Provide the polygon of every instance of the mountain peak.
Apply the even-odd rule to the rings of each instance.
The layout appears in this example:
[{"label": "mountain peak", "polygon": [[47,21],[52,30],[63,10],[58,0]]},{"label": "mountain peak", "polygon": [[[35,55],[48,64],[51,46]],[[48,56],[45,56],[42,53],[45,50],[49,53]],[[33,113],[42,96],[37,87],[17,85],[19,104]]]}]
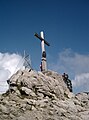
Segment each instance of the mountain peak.
[{"label": "mountain peak", "polygon": [[64,80],[63,76],[62,75],[57,73],[58,72],[50,71],[42,72],[38,71],[37,73],[37,71],[26,69],[28,70],[20,70],[12,76],[8,82],[9,84],[9,89],[6,93],[1,96],[0,97],[0,114],[1,114],[0,118],[1,120],[5,119],[12,120],[50,120],[88,120],[89,118],[89,114],[88,116],[89,110],[89,94],[87,93],[82,93],[76,94],[76,95],[72,93],[68,87],[68,86]]}]

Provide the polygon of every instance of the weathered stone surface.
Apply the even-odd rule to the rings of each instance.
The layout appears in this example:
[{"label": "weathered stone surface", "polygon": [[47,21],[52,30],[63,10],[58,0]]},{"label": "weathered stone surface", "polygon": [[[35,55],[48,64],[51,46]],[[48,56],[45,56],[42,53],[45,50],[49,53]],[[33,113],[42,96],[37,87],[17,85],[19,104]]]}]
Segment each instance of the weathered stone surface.
[{"label": "weathered stone surface", "polygon": [[5,106],[1,104],[0,107],[0,111],[2,111],[2,113],[8,114],[9,112],[8,108]]},{"label": "weathered stone surface", "polygon": [[52,71],[48,71],[43,73],[42,72],[30,71],[30,73],[28,69],[28,71],[24,70],[25,71],[19,71],[10,78],[10,89],[5,94],[1,95],[0,96],[0,120],[89,120],[89,93],[80,93],[76,94],[76,95],[69,91],[68,87],[67,86],[63,80],[62,75]]}]

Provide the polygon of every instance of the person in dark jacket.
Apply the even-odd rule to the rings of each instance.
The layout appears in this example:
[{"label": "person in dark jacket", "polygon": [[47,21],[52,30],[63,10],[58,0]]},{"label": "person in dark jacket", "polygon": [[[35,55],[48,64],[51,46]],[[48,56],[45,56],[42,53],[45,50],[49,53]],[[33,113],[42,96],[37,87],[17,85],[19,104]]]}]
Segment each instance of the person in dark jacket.
[{"label": "person in dark jacket", "polygon": [[74,91],[72,89],[72,84],[70,79],[69,78],[68,74],[64,73],[63,72],[62,78],[63,76],[63,79],[67,86],[70,92]]}]

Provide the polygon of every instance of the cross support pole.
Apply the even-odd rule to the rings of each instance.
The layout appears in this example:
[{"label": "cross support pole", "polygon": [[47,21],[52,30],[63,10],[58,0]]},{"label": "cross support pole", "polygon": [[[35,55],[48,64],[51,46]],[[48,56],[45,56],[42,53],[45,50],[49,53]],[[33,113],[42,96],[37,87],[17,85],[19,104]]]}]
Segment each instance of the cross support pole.
[{"label": "cross support pole", "polygon": [[45,44],[48,46],[50,46],[50,44],[44,39],[44,35],[43,30],[40,34],[42,35],[39,36],[36,32],[35,35],[36,37],[41,40],[42,53],[42,59],[40,69],[41,67],[41,71],[47,71],[47,66],[46,57]]}]

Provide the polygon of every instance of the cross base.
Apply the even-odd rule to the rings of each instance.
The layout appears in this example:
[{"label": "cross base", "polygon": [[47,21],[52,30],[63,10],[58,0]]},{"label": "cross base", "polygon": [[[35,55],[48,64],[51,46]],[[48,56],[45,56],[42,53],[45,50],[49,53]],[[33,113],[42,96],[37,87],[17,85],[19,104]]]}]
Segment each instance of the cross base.
[{"label": "cross base", "polygon": [[47,71],[47,67],[46,58],[42,57],[41,68],[42,73],[43,71]]}]

